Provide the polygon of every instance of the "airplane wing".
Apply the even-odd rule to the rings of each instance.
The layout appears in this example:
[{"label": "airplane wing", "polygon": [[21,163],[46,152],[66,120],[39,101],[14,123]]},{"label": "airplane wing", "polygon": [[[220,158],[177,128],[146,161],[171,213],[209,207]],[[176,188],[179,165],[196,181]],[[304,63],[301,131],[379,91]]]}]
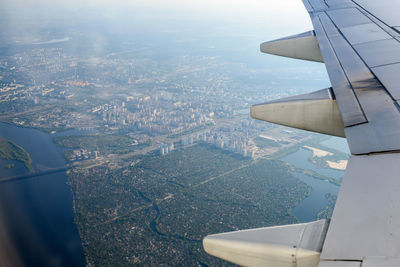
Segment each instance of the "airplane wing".
[{"label": "airplane wing", "polygon": [[283,99],[253,106],[250,111],[253,118],[316,132],[338,136],[346,137],[352,154],[349,161],[331,220],[324,220],[303,224],[255,229],[207,236],[203,241],[203,246],[208,253],[235,263],[248,266],[283,266],[356,267],[387,267],[400,266],[400,83],[400,0],[303,0],[314,27],[313,31],[261,44],[261,52],[301,59],[324,62],[333,87],[309,94]]}]

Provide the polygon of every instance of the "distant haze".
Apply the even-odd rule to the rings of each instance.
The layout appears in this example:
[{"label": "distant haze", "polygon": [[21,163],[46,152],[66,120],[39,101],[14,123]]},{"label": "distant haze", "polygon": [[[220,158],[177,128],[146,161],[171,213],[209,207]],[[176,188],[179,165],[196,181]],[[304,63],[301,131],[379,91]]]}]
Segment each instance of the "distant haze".
[{"label": "distant haze", "polygon": [[111,23],[125,17],[152,17],[168,19],[209,20],[230,23],[234,26],[237,24],[265,31],[273,30],[276,35],[280,32],[284,35],[308,30],[312,28],[309,18],[301,0],[245,0],[210,0],[198,1],[176,0],[167,1],[157,0],[136,0],[132,1],[122,0],[87,0],[83,1],[75,0],[62,1],[42,0],[0,0],[0,14],[7,23],[0,24],[0,30],[10,31],[14,27],[21,27],[21,22],[27,19],[36,19],[40,21],[57,21],[61,19],[70,20],[85,20],[91,18],[107,20]]}]

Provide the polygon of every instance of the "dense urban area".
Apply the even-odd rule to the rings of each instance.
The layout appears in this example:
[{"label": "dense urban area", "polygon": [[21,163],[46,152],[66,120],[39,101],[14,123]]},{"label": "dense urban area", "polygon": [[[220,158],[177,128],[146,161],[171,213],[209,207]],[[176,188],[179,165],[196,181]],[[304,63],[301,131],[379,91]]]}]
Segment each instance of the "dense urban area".
[{"label": "dense urban area", "polygon": [[[300,92],[295,90],[283,91],[279,87],[267,89],[251,80],[261,74],[243,64],[210,55],[169,53],[172,58],[160,60],[158,55],[152,53],[153,47],[145,44],[132,48],[123,47],[106,53],[81,55],[69,48],[77,41],[72,36],[49,40],[38,40],[28,45],[20,45],[11,50],[4,49],[0,55],[0,121],[19,126],[36,128],[51,135],[66,160],[69,185],[72,191],[75,220],[88,266],[122,266],[138,264],[153,266],[168,264],[175,266],[222,266],[226,263],[208,255],[203,251],[201,241],[208,234],[258,227],[295,223],[299,221],[290,211],[310,194],[313,188],[295,177],[293,171],[300,172],[329,183],[340,184],[340,180],[294,166],[279,159],[302,148],[312,152],[309,161],[318,167],[345,170],[347,154],[320,144],[326,137],[253,120],[249,116],[249,107],[253,104]],[[0,138],[0,157],[24,162],[27,172],[32,170],[30,157],[20,146]],[[326,194],[329,205],[317,215],[321,218],[329,218],[337,196]]]}]

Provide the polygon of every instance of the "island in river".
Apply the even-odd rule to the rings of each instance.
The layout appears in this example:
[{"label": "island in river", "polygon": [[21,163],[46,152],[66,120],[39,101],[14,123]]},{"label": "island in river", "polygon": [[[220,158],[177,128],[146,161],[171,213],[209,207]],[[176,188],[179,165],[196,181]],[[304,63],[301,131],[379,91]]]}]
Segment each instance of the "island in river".
[{"label": "island in river", "polygon": [[[29,171],[29,172],[33,172],[34,171],[32,165],[32,160],[28,152],[22,148],[22,147],[11,141],[0,137],[0,158],[6,160],[15,160],[23,163],[25,166]],[[11,164],[10,164],[6,167],[11,168],[15,165]]]}]

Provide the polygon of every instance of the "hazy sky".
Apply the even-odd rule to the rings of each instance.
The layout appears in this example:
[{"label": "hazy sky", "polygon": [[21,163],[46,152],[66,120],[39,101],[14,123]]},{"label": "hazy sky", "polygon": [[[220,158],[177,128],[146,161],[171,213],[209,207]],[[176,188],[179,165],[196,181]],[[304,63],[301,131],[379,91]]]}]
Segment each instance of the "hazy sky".
[{"label": "hazy sky", "polygon": [[[196,42],[218,47],[221,51],[231,50],[231,58],[246,57],[248,61],[253,60],[252,56],[259,60],[267,60],[267,55],[259,55],[259,43],[266,41],[312,30],[311,21],[301,0],[164,0],[0,0],[0,47],[9,45],[38,43],[48,41],[52,39],[70,37],[74,40],[79,40],[84,36],[83,43],[92,45],[92,51],[107,51],[107,45],[111,42],[120,40],[116,36],[140,42],[150,43],[156,39],[153,46],[164,49],[168,40],[170,46],[176,46],[180,40],[187,40],[186,52],[190,51],[190,45],[199,46]],[[289,61],[283,57],[278,59],[272,56],[268,58],[270,64],[286,63],[297,69],[301,66],[310,66],[322,71],[323,67],[314,67],[316,63],[307,63],[299,61]],[[150,42],[142,36],[153,38]]]},{"label": "hazy sky", "polygon": [[201,0],[203,1],[184,0],[67,0],[0,0],[0,14],[5,14],[6,19],[9,20],[8,27],[26,18],[36,17],[39,19],[45,19],[51,20],[64,16],[79,14],[78,16],[85,14],[82,10],[87,10],[91,16],[96,16],[100,19],[117,20],[123,15],[140,16],[150,16],[153,11],[157,13],[157,16],[172,16],[190,20],[214,20],[226,23],[239,24],[268,29],[275,29],[284,35],[288,33],[296,33],[312,29],[310,20],[301,0]]}]

